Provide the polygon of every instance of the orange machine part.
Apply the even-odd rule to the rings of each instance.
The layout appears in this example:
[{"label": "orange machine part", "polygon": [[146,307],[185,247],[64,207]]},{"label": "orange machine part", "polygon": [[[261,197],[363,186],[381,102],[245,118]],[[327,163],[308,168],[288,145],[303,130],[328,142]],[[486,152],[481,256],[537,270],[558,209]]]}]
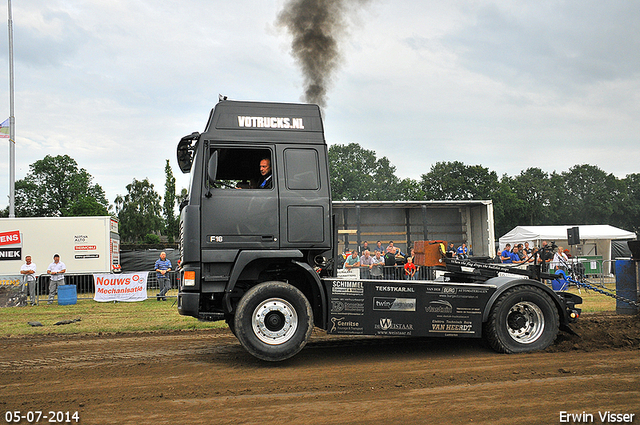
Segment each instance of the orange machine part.
[{"label": "orange machine part", "polygon": [[431,241],[418,241],[414,242],[414,252],[415,254],[414,263],[419,266],[440,266],[444,264],[440,261],[445,255],[447,242],[442,240],[433,240]]}]

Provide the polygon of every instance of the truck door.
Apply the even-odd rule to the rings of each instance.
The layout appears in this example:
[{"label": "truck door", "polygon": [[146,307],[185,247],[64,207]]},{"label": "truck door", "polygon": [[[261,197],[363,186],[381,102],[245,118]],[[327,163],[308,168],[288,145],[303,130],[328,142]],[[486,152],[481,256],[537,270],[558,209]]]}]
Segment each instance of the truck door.
[{"label": "truck door", "polygon": [[265,176],[261,175],[260,164],[266,160],[270,166],[272,175],[275,175],[277,168],[272,148],[239,147],[235,145],[229,146],[213,144],[208,147],[207,161],[204,172],[201,206],[201,230],[203,250],[212,249],[277,249],[279,245],[278,189],[275,183],[260,185]]},{"label": "truck door", "polygon": [[278,177],[281,215],[280,220],[280,246],[288,248],[329,248],[331,238],[330,213],[330,199],[328,177],[322,162],[326,155],[323,147],[309,145],[305,146],[297,145],[280,145],[277,152],[280,166]]}]

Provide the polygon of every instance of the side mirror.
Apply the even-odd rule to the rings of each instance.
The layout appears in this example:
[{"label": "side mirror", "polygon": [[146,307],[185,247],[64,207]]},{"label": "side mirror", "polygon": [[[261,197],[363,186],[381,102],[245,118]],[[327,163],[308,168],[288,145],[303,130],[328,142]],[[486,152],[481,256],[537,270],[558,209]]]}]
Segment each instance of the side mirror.
[{"label": "side mirror", "polygon": [[183,137],[180,141],[177,148],[177,160],[180,170],[184,173],[189,173],[193,162],[193,154],[195,147],[193,144],[193,142],[198,140],[200,133],[195,132],[190,135]]},{"label": "side mirror", "polygon": [[210,158],[209,158],[207,170],[209,181],[213,184],[216,180],[217,173],[218,159],[218,151],[214,150],[211,154]]}]

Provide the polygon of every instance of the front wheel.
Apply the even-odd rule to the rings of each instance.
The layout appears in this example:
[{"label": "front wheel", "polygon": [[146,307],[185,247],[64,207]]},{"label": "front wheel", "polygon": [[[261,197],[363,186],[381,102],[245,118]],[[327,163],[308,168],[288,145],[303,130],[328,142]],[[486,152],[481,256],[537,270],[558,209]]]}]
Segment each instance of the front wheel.
[{"label": "front wheel", "polygon": [[543,350],[553,343],[557,335],[559,327],[559,314],[552,300],[542,289],[532,286],[526,285],[512,288],[504,293],[496,302],[491,311],[488,321],[485,325],[485,336],[490,346],[496,351],[506,353],[516,353]]},{"label": "front wheel", "polygon": [[262,283],[251,288],[241,299],[237,306],[234,322],[235,334],[239,341],[248,352],[257,358],[268,361],[279,361],[287,359],[295,355],[303,348],[310,336],[313,328],[313,315],[309,302],[301,291],[285,282],[272,281]]}]

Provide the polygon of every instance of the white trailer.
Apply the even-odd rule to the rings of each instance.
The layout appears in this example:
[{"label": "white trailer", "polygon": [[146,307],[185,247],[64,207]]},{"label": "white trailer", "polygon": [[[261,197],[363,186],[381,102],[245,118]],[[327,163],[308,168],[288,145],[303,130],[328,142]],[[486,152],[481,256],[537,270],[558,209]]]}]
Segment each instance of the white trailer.
[{"label": "white trailer", "polygon": [[67,267],[67,273],[91,273],[95,272],[108,273],[114,269],[119,269],[120,238],[118,232],[118,220],[110,216],[100,216],[98,217],[41,217],[19,218],[0,218],[0,275],[14,275],[18,274],[26,256],[30,256],[37,267],[38,275],[45,273],[48,266],[53,260],[54,254],[58,254]]}]

